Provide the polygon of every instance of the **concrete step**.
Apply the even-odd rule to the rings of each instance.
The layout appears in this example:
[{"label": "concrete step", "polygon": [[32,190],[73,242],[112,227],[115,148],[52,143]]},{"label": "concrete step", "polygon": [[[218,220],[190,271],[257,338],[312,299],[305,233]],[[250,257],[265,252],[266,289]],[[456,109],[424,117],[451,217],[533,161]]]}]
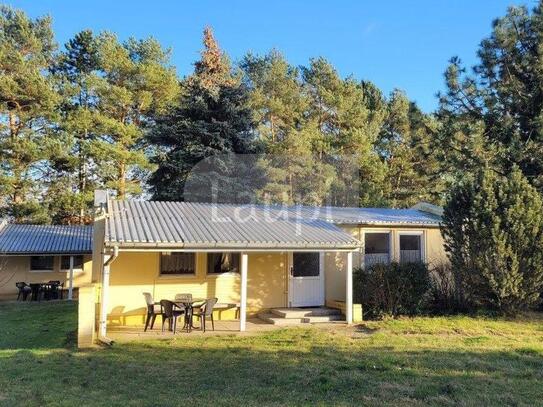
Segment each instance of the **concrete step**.
[{"label": "concrete step", "polygon": [[341,315],[340,310],[331,308],[319,307],[313,308],[274,308],[269,311],[278,317],[288,319],[298,319],[308,317],[320,317],[337,315]]},{"label": "concrete step", "polygon": [[258,314],[258,318],[268,323],[280,326],[287,326],[298,325],[303,323],[301,318],[286,318],[278,317],[274,314],[270,313],[260,313],[262,314]]},{"label": "concrete step", "polygon": [[345,318],[341,315],[329,315],[327,316],[314,316],[306,317],[302,318],[302,322],[305,323],[326,323],[338,321],[345,321]]}]

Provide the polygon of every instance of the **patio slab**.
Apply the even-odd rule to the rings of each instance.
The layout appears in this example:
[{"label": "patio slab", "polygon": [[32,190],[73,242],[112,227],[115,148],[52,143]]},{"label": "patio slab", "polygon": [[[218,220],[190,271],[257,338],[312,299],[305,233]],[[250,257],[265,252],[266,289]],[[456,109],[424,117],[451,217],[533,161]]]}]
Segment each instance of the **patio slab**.
[{"label": "patio slab", "polygon": [[[189,333],[180,329],[176,332],[175,337],[178,337],[194,335],[229,335],[233,334],[244,335],[268,331],[282,328],[268,323],[256,318],[249,318],[246,323],[246,332],[239,332],[239,321],[215,321],[215,331],[211,330],[211,323],[206,321],[206,331],[205,333],[198,329],[194,329]],[[153,340],[174,337],[174,333],[169,331],[162,332],[159,318],[156,322],[153,330],[148,329],[145,333],[142,326],[108,326],[107,337],[116,342],[127,342],[137,340]]]}]

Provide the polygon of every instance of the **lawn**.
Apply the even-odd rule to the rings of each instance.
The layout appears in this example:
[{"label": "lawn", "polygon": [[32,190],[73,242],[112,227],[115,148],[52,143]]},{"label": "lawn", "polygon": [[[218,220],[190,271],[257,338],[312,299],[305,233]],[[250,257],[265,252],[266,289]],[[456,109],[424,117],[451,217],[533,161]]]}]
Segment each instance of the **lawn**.
[{"label": "lawn", "polygon": [[88,405],[93,406],[262,405],[409,405],[543,405],[543,317],[531,315],[515,320],[457,317],[420,318],[370,322],[351,328],[342,326],[283,329],[254,335],[200,336],[181,334],[174,339],[140,343],[117,344],[110,348],[81,351],[75,350],[76,306],[68,303],[44,303],[40,304],[0,304],[0,406],[61,406]]}]

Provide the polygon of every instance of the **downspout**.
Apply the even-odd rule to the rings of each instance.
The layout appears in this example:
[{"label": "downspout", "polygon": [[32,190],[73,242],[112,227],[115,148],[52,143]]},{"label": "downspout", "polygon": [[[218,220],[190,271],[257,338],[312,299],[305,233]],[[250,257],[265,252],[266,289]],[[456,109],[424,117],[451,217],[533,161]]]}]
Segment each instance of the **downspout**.
[{"label": "downspout", "polygon": [[113,341],[106,336],[107,328],[107,310],[109,299],[109,290],[110,270],[110,266],[115,260],[118,256],[119,250],[118,246],[113,246],[113,254],[104,262],[102,274],[102,284],[101,295],[100,312],[99,331],[98,340],[103,343],[107,344],[111,344]]}]

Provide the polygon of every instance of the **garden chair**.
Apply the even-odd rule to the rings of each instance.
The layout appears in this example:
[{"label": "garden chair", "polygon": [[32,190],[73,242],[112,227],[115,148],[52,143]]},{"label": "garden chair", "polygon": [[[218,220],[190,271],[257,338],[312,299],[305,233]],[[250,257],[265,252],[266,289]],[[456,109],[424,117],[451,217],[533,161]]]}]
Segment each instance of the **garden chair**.
[{"label": "garden chair", "polygon": [[174,302],[167,300],[161,300],[160,302],[162,321],[162,332],[164,332],[164,325],[166,320],[168,320],[169,326],[169,330],[173,330],[174,335],[176,332],[177,321],[178,317],[183,316],[185,312],[184,309],[180,309],[176,307]]},{"label": "garden chair", "polygon": [[175,301],[173,302],[191,302],[192,300],[192,294],[188,293],[181,293],[175,295]]},{"label": "garden chair", "polygon": [[147,308],[147,312],[146,316],[144,332],[146,332],[150,324],[150,329],[154,329],[153,328],[157,315],[161,314],[161,310],[160,303],[153,301],[153,296],[147,292],[143,293],[146,302]]},{"label": "garden chair", "polygon": [[218,300],[217,298],[207,299],[202,306],[198,310],[193,312],[193,316],[199,317],[201,329],[205,332],[206,328],[205,323],[206,317],[210,318],[212,324],[212,328],[214,332],[214,328],[213,309]]},{"label": "garden chair", "polygon": [[32,290],[31,289],[29,285],[28,285],[24,282],[16,282],[15,284],[18,290],[17,302],[21,297],[23,302],[27,300],[28,294],[30,294]]}]

